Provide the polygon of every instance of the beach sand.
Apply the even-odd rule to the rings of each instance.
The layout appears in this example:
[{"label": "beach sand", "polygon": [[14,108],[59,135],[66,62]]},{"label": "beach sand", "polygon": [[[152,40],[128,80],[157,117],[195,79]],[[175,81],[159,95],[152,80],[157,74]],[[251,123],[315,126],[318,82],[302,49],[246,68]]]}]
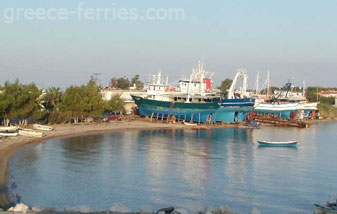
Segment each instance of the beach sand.
[{"label": "beach sand", "polygon": [[57,125],[53,126],[55,130],[49,132],[45,132],[46,136],[42,138],[37,138],[21,136],[9,138],[0,139],[0,207],[6,210],[14,205],[9,196],[7,190],[9,170],[9,163],[13,155],[17,152],[22,149],[26,146],[35,143],[39,143],[44,142],[51,139],[60,138],[90,134],[109,132],[120,130],[163,129],[178,129],[189,128],[181,124],[172,124],[156,122],[151,123],[146,121],[123,121],[121,122],[116,122],[93,124],[88,124],[72,125],[68,124],[64,125]]}]

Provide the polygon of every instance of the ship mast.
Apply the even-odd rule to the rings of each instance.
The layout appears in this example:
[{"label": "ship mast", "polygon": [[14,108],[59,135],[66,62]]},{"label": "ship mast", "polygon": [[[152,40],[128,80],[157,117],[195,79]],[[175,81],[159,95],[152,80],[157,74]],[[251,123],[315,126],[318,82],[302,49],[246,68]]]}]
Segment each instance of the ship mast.
[{"label": "ship mast", "polygon": [[267,94],[269,97],[270,93],[270,72],[268,69],[267,80]]},{"label": "ship mast", "polygon": [[259,84],[260,78],[260,74],[258,71],[256,79],[256,96],[260,95],[259,94]]}]

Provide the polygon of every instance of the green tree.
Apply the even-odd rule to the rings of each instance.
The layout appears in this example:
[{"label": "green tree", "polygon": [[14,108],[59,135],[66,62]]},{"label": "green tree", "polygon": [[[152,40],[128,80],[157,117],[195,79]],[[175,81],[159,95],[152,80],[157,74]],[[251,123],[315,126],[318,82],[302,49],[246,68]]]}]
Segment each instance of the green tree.
[{"label": "green tree", "polygon": [[107,106],[106,111],[111,112],[117,113],[118,112],[125,112],[124,103],[123,99],[118,95],[114,95],[116,96],[113,96],[111,100],[109,101]]},{"label": "green tree", "polygon": [[77,86],[72,86],[66,89],[62,96],[62,101],[60,104],[60,111],[66,114],[75,118],[75,122],[77,122],[79,117],[102,116],[105,106],[106,105],[102,98],[101,94],[98,87],[91,80],[87,85]]},{"label": "green tree", "polygon": [[61,101],[62,92],[61,92],[60,88],[52,87],[48,89],[46,93],[43,97],[42,99],[44,104],[45,108],[50,112],[55,110],[58,111],[58,106]]},{"label": "green tree", "polygon": [[222,81],[220,88],[220,89],[223,94],[227,94],[229,89],[230,89],[231,86],[233,82],[233,80],[229,79],[224,79],[226,80]]},{"label": "green tree", "polygon": [[120,89],[128,89],[130,86],[131,85],[129,80],[127,79],[129,78],[123,77],[122,78],[118,78],[117,81],[117,88]]},{"label": "green tree", "polygon": [[140,80],[140,75],[136,74],[138,75],[136,75],[132,78],[131,83],[132,85],[136,85],[137,90],[138,89],[142,89],[144,87],[144,83],[141,81]]},{"label": "green tree", "polygon": [[41,94],[41,92],[34,83],[24,85],[19,82],[17,79],[13,84],[7,81],[2,89],[2,93],[0,93],[0,113],[1,117],[8,119],[24,119],[28,118],[37,120],[41,120],[45,117],[46,113],[41,107],[39,102],[39,98]]}]

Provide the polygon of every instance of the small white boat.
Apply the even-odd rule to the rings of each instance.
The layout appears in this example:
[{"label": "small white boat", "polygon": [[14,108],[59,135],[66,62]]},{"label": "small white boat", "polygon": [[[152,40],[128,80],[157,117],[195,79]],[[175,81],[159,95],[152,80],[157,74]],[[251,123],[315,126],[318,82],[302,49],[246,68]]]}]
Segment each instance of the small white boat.
[{"label": "small white boat", "polygon": [[45,131],[52,131],[53,129],[53,127],[44,125],[36,124],[34,124],[33,127],[35,129]]},{"label": "small white boat", "polygon": [[275,142],[263,141],[258,141],[259,145],[259,146],[264,147],[297,147],[298,142],[296,141],[279,142]]},{"label": "small white boat", "polygon": [[13,126],[5,127],[1,126],[0,128],[0,132],[17,132],[19,128],[18,126]]},{"label": "small white boat", "polygon": [[12,133],[8,133],[0,132],[0,136],[7,137],[14,137],[18,136],[18,133],[16,132]]},{"label": "small white boat", "polygon": [[21,129],[23,130],[19,130],[19,135],[31,137],[43,137],[46,135],[42,132],[38,132],[33,130],[25,129]]},{"label": "small white boat", "polygon": [[188,126],[192,126],[193,127],[198,125],[195,123],[188,122],[184,122],[184,125]]}]

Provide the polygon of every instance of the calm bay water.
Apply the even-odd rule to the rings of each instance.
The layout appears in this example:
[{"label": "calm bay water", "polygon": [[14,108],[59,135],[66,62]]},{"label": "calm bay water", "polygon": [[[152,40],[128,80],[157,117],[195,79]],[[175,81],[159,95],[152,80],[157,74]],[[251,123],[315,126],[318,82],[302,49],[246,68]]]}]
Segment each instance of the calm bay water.
[{"label": "calm bay water", "polygon": [[[122,203],[135,211],[144,206],[150,206],[154,209],[170,206],[180,207],[191,211],[201,211],[205,206],[214,207],[226,205],[241,213],[246,213],[255,206],[263,213],[313,213],[313,203],[325,203],[329,194],[336,197],[337,191],[337,123],[319,124],[309,129],[286,129],[267,127],[258,130],[232,128],[204,131],[174,130],[122,131],[105,134],[51,140],[46,143],[32,146],[18,153],[11,161],[11,173],[16,184],[13,191],[22,196],[22,202],[31,206],[40,206],[55,207],[61,211],[66,206],[88,205],[92,210],[105,210],[115,203]],[[255,142],[259,139],[268,140],[297,140],[301,142],[299,148],[258,148]]]}]

